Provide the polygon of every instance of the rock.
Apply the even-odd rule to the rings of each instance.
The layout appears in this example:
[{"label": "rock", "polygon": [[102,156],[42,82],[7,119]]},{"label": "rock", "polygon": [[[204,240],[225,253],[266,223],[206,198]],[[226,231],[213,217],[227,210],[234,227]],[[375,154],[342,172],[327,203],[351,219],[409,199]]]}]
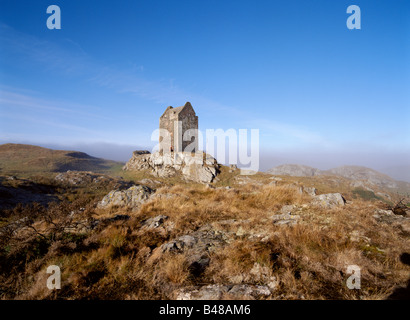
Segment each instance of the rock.
[{"label": "rock", "polygon": [[316,196],[315,197],[312,203],[320,206],[324,208],[332,208],[345,205],[346,201],[340,193],[330,193],[328,194],[323,194]]},{"label": "rock", "polygon": [[238,299],[255,299],[263,297],[267,297],[271,295],[271,292],[267,286],[255,285],[250,285],[244,284],[231,286],[218,284],[206,285],[208,286],[185,288],[179,289],[175,292],[176,300],[221,300],[225,295],[231,298]]},{"label": "rock", "polygon": [[125,190],[114,190],[110,192],[98,203],[97,208],[108,208],[113,206],[124,207],[129,207],[135,209],[139,207],[143,203],[147,201],[153,193],[152,189],[146,186],[135,185]]},{"label": "rock", "polygon": [[281,209],[281,213],[286,214],[291,214],[292,212],[295,208],[295,206],[293,205],[284,205]]},{"label": "rock", "polygon": [[151,154],[139,154],[134,152],[133,156],[122,169],[127,170],[138,170],[149,169],[155,175],[159,177],[169,177],[181,174],[185,179],[202,183],[211,183],[219,172],[219,165],[214,158],[201,152],[193,153],[186,153],[182,152],[161,154],[158,152]]},{"label": "rock", "polygon": [[179,289],[175,292],[176,300],[220,300],[224,294],[229,290],[228,286],[217,284],[212,284],[214,285],[209,285],[201,287],[187,288]]},{"label": "rock", "polygon": [[271,295],[271,292],[267,286],[241,284],[243,285],[234,285],[228,292],[229,295],[234,297],[235,298],[245,298],[250,299],[255,298],[259,298],[263,296],[267,297],[267,296]]},{"label": "rock", "polygon": [[317,190],[316,188],[312,187],[303,187],[303,191],[307,194],[311,196],[316,196]]},{"label": "rock", "polygon": [[279,282],[274,275],[270,275],[270,268],[267,266],[263,266],[255,261],[255,263],[253,267],[250,271],[248,277],[244,280],[249,281],[262,283],[266,283],[268,287],[271,292],[275,291],[278,287],[279,286]]},{"label": "rock", "polygon": [[377,209],[376,212],[376,214],[383,215],[392,215],[393,213],[393,211],[391,210]]},{"label": "rock", "polygon": [[162,215],[157,216],[152,218],[150,218],[142,222],[143,227],[145,227],[148,229],[154,229],[160,227],[168,217],[169,216]]},{"label": "rock", "polygon": [[275,225],[294,225],[298,223],[298,220],[300,217],[296,215],[292,215],[291,212],[288,211],[288,212],[280,214],[273,215],[270,217]]},{"label": "rock", "polygon": [[246,231],[242,228],[244,227],[240,226],[236,233],[236,236],[240,237],[245,235],[246,233]]},{"label": "rock", "polygon": [[184,235],[175,240],[173,240],[162,245],[161,244],[162,252],[182,252],[187,249],[191,248],[197,243],[197,239],[189,235]]},{"label": "rock", "polygon": [[210,261],[209,257],[211,252],[218,248],[222,247],[226,244],[228,239],[226,233],[213,230],[211,225],[205,225],[196,231],[182,236],[163,244],[159,248],[159,252],[163,253],[168,252],[176,254],[184,253],[188,257],[187,259],[190,271],[193,276],[198,276],[204,272]]},{"label": "rock", "polygon": [[396,228],[405,236],[409,236],[410,234],[410,217],[405,216],[401,215],[397,215],[393,214],[391,210],[385,210],[379,209],[375,212],[379,213],[372,216],[380,223],[384,223],[390,225],[391,225]]},{"label": "rock", "polygon": [[54,180],[71,185],[76,186],[81,186],[93,183],[96,184],[102,184],[115,183],[114,188],[122,189],[132,187],[133,183],[125,181],[120,178],[113,178],[109,176],[105,175],[97,174],[90,171],[72,171],[68,170],[67,172],[60,173],[55,176]]},{"label": "rock", "polygon": [[195,252],[190,252],[193,254],[198,254],[203,255],[217,247],[220,247],[226,244],[227,238],[227,234],[223,232],[219,231],[213,230],[211,225],[205,225],[196,231],[165,243],[161,247],[163,252],[169,251],[174,252],[184,252],[188,249],[195,247]]},{"label": "rock", "polygon": [[205,183],[208,182],[212,182],[213,178],[216,176],[216,172],[215,168],[202,166],[200,165],[192,164],[188,166],[185,166],[182,170],[182,174],[187,178],[194,181],[199,182]]}]

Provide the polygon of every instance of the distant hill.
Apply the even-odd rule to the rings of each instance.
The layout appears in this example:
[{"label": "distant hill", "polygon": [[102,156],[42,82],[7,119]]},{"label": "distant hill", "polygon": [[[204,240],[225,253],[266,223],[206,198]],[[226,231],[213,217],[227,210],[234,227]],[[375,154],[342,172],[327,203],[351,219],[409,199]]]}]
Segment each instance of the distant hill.
[{"label": "distant hill", "polygon": [[293,164],[285,164],[273,168],[268,170],[267,172],[274,175],[279,175],[300,176],[306,176],[306,177],[318,175],[319,174],[320,170],[315,168],[303,165]]},{"label": "distant hill", "polygon": [[298,176],[309,177],[322,175],[339,176],[355,181],[363,181],[370,185],[375,185],[382,188],[395,189],[403,189],[410,190],[410,184],[406,182],[396,180],[386,175],[370,168],[359,166],[343,166],[327,170],[322,170],[307,166],[295,164],[285,164],[272,168],[266,172],[275,175],[281,175]]},{"label": "distant hill", "polygon": [[320,174],[327,175],[335,175],[344,177],[353,180],[366,180],[368,183],[382,187],[393,188],[398,188],[398,182],[392,178],[385,174],[379,172],[370,168],[359,166],[342,166],[325,171],[321,171]]},{"label": "distant hill", "polygon": [[83,152],[58,150],[54,150],[37,146],[21,144],[13,144],[9,143],[0,145],[0,174],[27,174],[47,172],[64,172],[68,170],[88,171],[101,172],[106,172],[111,170],[115,167],[122,166],[121,162],[112,161],[93,157]]},{"label": "distant hill", "polygon": [[391,177],[397,180],[402,181],[410,182],[410,165],[401,165],[403,166],[398,166],[383,168],[383,170],[382,171]]}]

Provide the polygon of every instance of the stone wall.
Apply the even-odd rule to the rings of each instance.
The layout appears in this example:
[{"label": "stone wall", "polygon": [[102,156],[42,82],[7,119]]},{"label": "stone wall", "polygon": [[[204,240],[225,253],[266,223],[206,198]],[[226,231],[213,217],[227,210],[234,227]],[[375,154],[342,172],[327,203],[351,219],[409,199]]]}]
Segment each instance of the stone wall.
[{"label": "stone wall", "polygon": [[[198,118],[195,114],[195,112],[192,107],[187,107],[182,110],[179,114],[178,120],[182,122],[182,134],[177,137],[182,139],[182,150],[176,150],[179,151],[189,151],[194,152],[198,150],[198,136],[196,131],[195,135],[188,141],[184,141],[183,137],[187,130],[194,129],[198,130]],[[186,147],[192,143],[195,142],[195,144],[191,150],[186,150]]]},{"label": "stone wall", "polygon": [[193,129],[198,130],[198,119],[192,106],[188,101],[184,106],[176,108],[168,107],[160,118],[159,124],[159,128],[169,132],[169,136],[164,136],[164,132],[160,132],[159,145],[159,150],[161,153],[176,152],[183,152],[188,145],[194,143],[190,151],[194,152],[198,150],[198,138],[197,133],[188,141],[184,141],[183,137],[187,130]]},{"label": "stone wall", "polygon": [[160,148],[159,152],[170,152],[172,147],[173,150],[174,148],[174,141],[173,137],[174,127],[174,122],[176,119],[172,111],[173,107],[169,106],[159,120],[159,128],[165,130],[171,134],[171,136],[169,137],[165,137],[163,133],[160,132],[159,142]]}]

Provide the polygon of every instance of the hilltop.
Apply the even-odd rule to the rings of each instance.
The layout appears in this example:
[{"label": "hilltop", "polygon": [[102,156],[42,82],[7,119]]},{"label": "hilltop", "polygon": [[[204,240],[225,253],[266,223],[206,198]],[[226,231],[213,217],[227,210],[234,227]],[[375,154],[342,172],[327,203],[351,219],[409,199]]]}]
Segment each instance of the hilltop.
[{"label": "hilltop", "polygon": [[26,174],[26,175],[43,173],[64,172],[68,170],[90,171],[99,172],[108,172],[115,168],[123,165],[123,163],[114,161],[97,158],[91,156],[85,153],[76,151],[54,150],[37,146],[22,144],[15,144],[9,143],[0,145],[0,174],[17,175]]}]

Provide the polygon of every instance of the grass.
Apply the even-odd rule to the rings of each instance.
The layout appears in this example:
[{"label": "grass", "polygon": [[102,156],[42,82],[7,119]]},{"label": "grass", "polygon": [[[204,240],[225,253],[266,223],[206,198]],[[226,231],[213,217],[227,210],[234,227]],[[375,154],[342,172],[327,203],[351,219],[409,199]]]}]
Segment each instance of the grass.
[{"label": "grass", "polygon": [[[261,173],[241,177],[238,170],[232,172],[223,165],[217,180],[209,186],[185,181],[179,176],[167,179],[154,177],[148,172],[123,172],[119,163],[111,167],[111,174],[136,182],[146,178],[161,181],[161,186],[155,191],[157,196],[134,210],[126,208],[96,209],[97,202],[114,187],[116,180],[72,186],[53,180],[54,174],[43,172],[30,172],[30,180],[0,178],[1,186],[11,190],[35,188],[54,193],[60,199],[58,203],[23,205],[2,211],[0,226],[9,228],[0,233],[0,299],[173,299],[177,289],[210,284],[233,285],[268,285],[273,288],[268,299],[385,299],[399,286],[403,286],[408,279],[410,268],[400,261],[400,255],[410,251],[408,235],[396,224],[380,223],[373,217],[377,209],[385,209],[385,203],[377,196],[378,188],[373,192],[352,188],[348,179],[321,176],[308,178],[284,176],[273,185],[271,175]],[[191,264],[196,247],[178,252],[163,252],[161,245],[185,235],[191,235],[207,226],[209,231],[224,237],[220,246],[208,246],[204,254],[211,260],[202,273],[193,272]],[[349,202],[344,206],[326,209],[312,203],[312,197],[299,191],[302,186],[317,187],[318,193],[341,192]],[[94,229],[66,231],[73,223],[113,217],[118,214],[128,215],[131,219],[100,224]],[[273,224],[272,216],[280,214],[283,205],[294,205],[293,214],[299,217],[297,225],[291,226]],[[62,272],[62,288],[58,291],[49,291],[45,285],[48,275],[45,271],[49,265],[58,265]],[[361,291],[347,289],[347,265],[360,265],[362,277]],[[168,218],[164,224],[154,229],[143,228],[142,224],[146,219],[165,214]],[[75,154],[76,158],[87,159],[83,154]],[[389,193],[393,202],[399,196]],[[11,152],[14,147],[8,146],[4,152]]]},{"label": "grass", "polygon": [[[171,197],[159,197],[146,203],[136,212],[118,210],[105,215],[130,214],[131,220],[119,221],[83,234],[56,232],[53,237],[43,237],[27,231],[24,236],[2,240],[0,293],[3,299],[90,299],[170,299],[176,289],[197,284],[246,284],[265,285],[275,279],[276,287],[270,299],[358,299],[359,295],[346,287],[346,268],[350,263],[362,267],[363,287],[359,297],[366,299],[378,299],[387,297],[397,285],[402,284],[407,280],[409,268],[399,262],[399,254],[409,250],[408,238],[400,234],[394,226],[378,224],[372,217],[378,204],[359,199],[344,208],[325,209],[309,205],[311,197],[298,192],[298,187],[293,184],[271,185],[261,185],[257,179],[255,184],[236,186],[234,190],[208,188],[195,184],[183,184],[158,189],[156,193],[172,195]],[[158,248],[165,242],[195,231],[207,224],[229,236],[229,241],[225,245],[210,252],[210,264],[201,276],[192,276],[189,266],[189,254],[162,253]],[[282,206],[292,204],[299,208],[300,223],[293,227],[278,226],[268,222],[271,215],[277,214]],[[45,288],[46,267],[53,264],[60,266],[62,273],[62,289],[56,294]],[[166,231],[140,229],[142,220],[165,213],[174,227]],[[56,215],[53,221],[58,221],[68,212],[83,205],[80,201],[70,205],[63,203],[53,209]],[[98,212],[91,206],[81,216],[101,216],[105,212]],[[50,207],[33,216],[38,224],[51,209]],[[261,232],[268,236],[264,241],[248,236]],[[358,240],[352,240],[351,233],[356,232],[364,236]],[[220,224],[228,219],[234,219],[239,224]],[[244,230],[244,236],[235,236],[239,226]],[[32,208],[19,212],[17,216],[26,215]],[[370,239],[369,243],[362,239]]]},{"label": "grass", "polygon": [[53,172],[63,172],[69,170],[104,172],[110,173],[118,169],[123,164],[118,162],[92,157],[84,153],[72,151],[56,150],[49,149],[36,146],[20,144],[9,144],[0,145],[0,166],[2,175],[15,175],[19,177],[31,177],[38,174],[48,176]]},{"label": "grass", "polygon": [[364,200],[370,200],[368,201],[377,200],[382,200],[384,199],[376,195],[375,194],[373,191],[365,190],[361,188],[354,188],[356,189],[352,190],[353,196],[356,198],[360,198]]}]

